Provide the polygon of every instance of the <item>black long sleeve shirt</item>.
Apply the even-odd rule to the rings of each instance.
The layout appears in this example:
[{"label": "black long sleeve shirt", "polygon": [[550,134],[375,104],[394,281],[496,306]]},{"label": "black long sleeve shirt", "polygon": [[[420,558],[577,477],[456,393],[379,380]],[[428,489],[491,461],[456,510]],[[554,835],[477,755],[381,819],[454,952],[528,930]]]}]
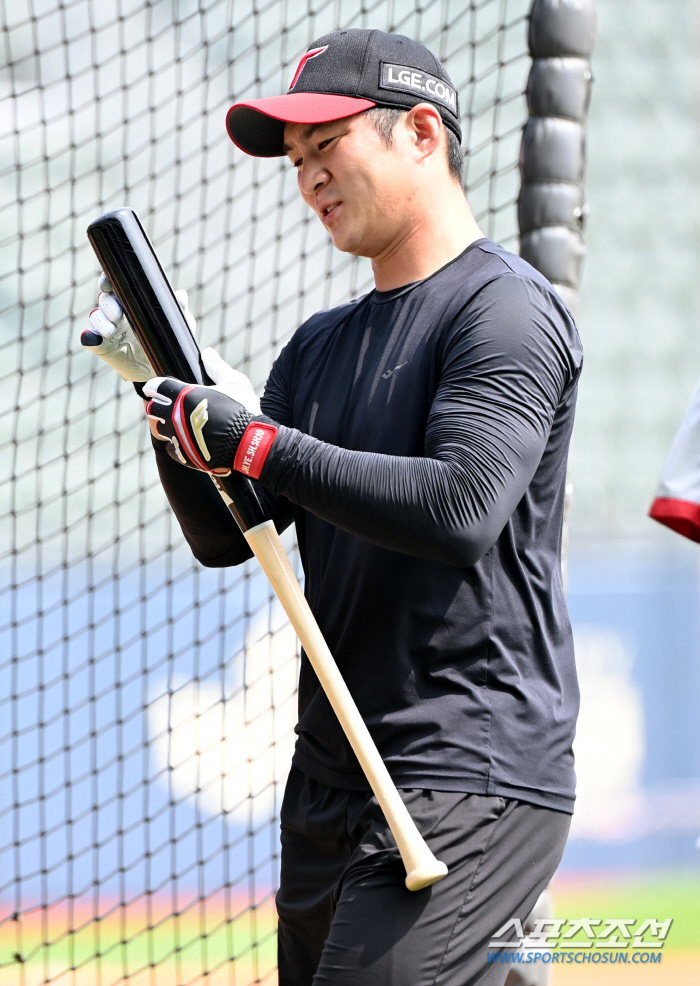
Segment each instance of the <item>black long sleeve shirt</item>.
[{"label": "black long sleeve shirt", "polygon": [[[574,784],[572,744],[578,701],[571,632],[561,583],[560,554],[566,466],[582,352],[572,317],[547,281],[522,260],[483,238],[430,278],[389,292],[373,292],[357,301],[313,316],[299,329],[274,363],[261,405],[281,426],[257,484],[280,530],[295,520],[310,606],[397,785],[500,795],[566,811],[573,809]],[[157,451],[163,485],[196,557],[209,566],[237,565],[251,553],[207,476],[182,468]],[[309,775],[334,786],[361,790],[367,783],[306,657],[302,659],[295,764]]]}]

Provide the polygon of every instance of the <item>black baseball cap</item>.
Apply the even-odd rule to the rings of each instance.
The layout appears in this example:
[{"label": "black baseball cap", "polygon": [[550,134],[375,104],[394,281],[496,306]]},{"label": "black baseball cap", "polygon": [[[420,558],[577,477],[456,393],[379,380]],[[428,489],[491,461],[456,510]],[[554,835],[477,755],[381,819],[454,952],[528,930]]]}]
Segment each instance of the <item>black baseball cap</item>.
[{"label": "black baseball cap", "polygon": [[376,106],[407,110],[421,102],[431,102],[438,110],[444,123],[462,142],[458,94],[449,76],[440,62],[427,48],[408,37],[368,29],[350,29],[325,35],[313,42],[300,61],[286,95],[249,100],[232,105],[227,116],[227,130],[232,140],[240,149],[253,156],[269,157],[284,156],[283,135],[286,122],[316,124],[344,118]]}]

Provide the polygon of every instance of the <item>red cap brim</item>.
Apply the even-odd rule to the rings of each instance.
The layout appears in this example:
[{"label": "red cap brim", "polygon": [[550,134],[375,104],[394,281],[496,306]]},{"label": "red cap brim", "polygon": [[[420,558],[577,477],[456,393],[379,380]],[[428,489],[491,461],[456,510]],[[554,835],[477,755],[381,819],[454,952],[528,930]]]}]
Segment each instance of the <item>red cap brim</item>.
[{"label": "red cap brim", "polygon": [[234,144],[249,155],[263,157],[284,156],[283,144],[284,128],[286,123],[319,124],[351,116],[373,107],[376,103],[367,99],[329,94],[304,92],[251,100],[235,104],[228,112],[226,124],[229,135]]}]

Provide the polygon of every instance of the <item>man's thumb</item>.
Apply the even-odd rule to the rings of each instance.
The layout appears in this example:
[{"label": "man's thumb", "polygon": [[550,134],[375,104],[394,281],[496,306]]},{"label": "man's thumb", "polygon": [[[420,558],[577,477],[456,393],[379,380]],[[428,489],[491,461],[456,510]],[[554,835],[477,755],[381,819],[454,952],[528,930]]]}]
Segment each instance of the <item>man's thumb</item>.
[{"label": "man's thumb", "polygon": [[207,347],[201,350],[201,356],[203,365],[206,372],[215,385],[222,382],[231,371],[230,367],[216,351],[211,347]]}]

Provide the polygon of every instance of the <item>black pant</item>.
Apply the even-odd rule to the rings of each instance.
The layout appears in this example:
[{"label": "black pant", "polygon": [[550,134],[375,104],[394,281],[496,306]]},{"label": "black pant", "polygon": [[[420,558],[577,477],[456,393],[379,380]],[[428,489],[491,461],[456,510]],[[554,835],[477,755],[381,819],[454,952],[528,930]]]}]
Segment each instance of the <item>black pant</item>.
[{"label": "black pant", "polygon": [[434,854],[448,865],[448,876],[423,891],[409,892],[404,885],[405,871],[394,840],[378,804],[370,794],[341,790],[316,782],[293,767],[289,777],[281,813],[282,833],[281,887],[276,899],[279,918],[279,986],[440,986],[502,986],[509,967],[486,962],[487,946],[496,931],[513,917],[526,918],[561,860],[570,824],[570,815],[502,797],[410,789],[400,792],[412,816]]}]

